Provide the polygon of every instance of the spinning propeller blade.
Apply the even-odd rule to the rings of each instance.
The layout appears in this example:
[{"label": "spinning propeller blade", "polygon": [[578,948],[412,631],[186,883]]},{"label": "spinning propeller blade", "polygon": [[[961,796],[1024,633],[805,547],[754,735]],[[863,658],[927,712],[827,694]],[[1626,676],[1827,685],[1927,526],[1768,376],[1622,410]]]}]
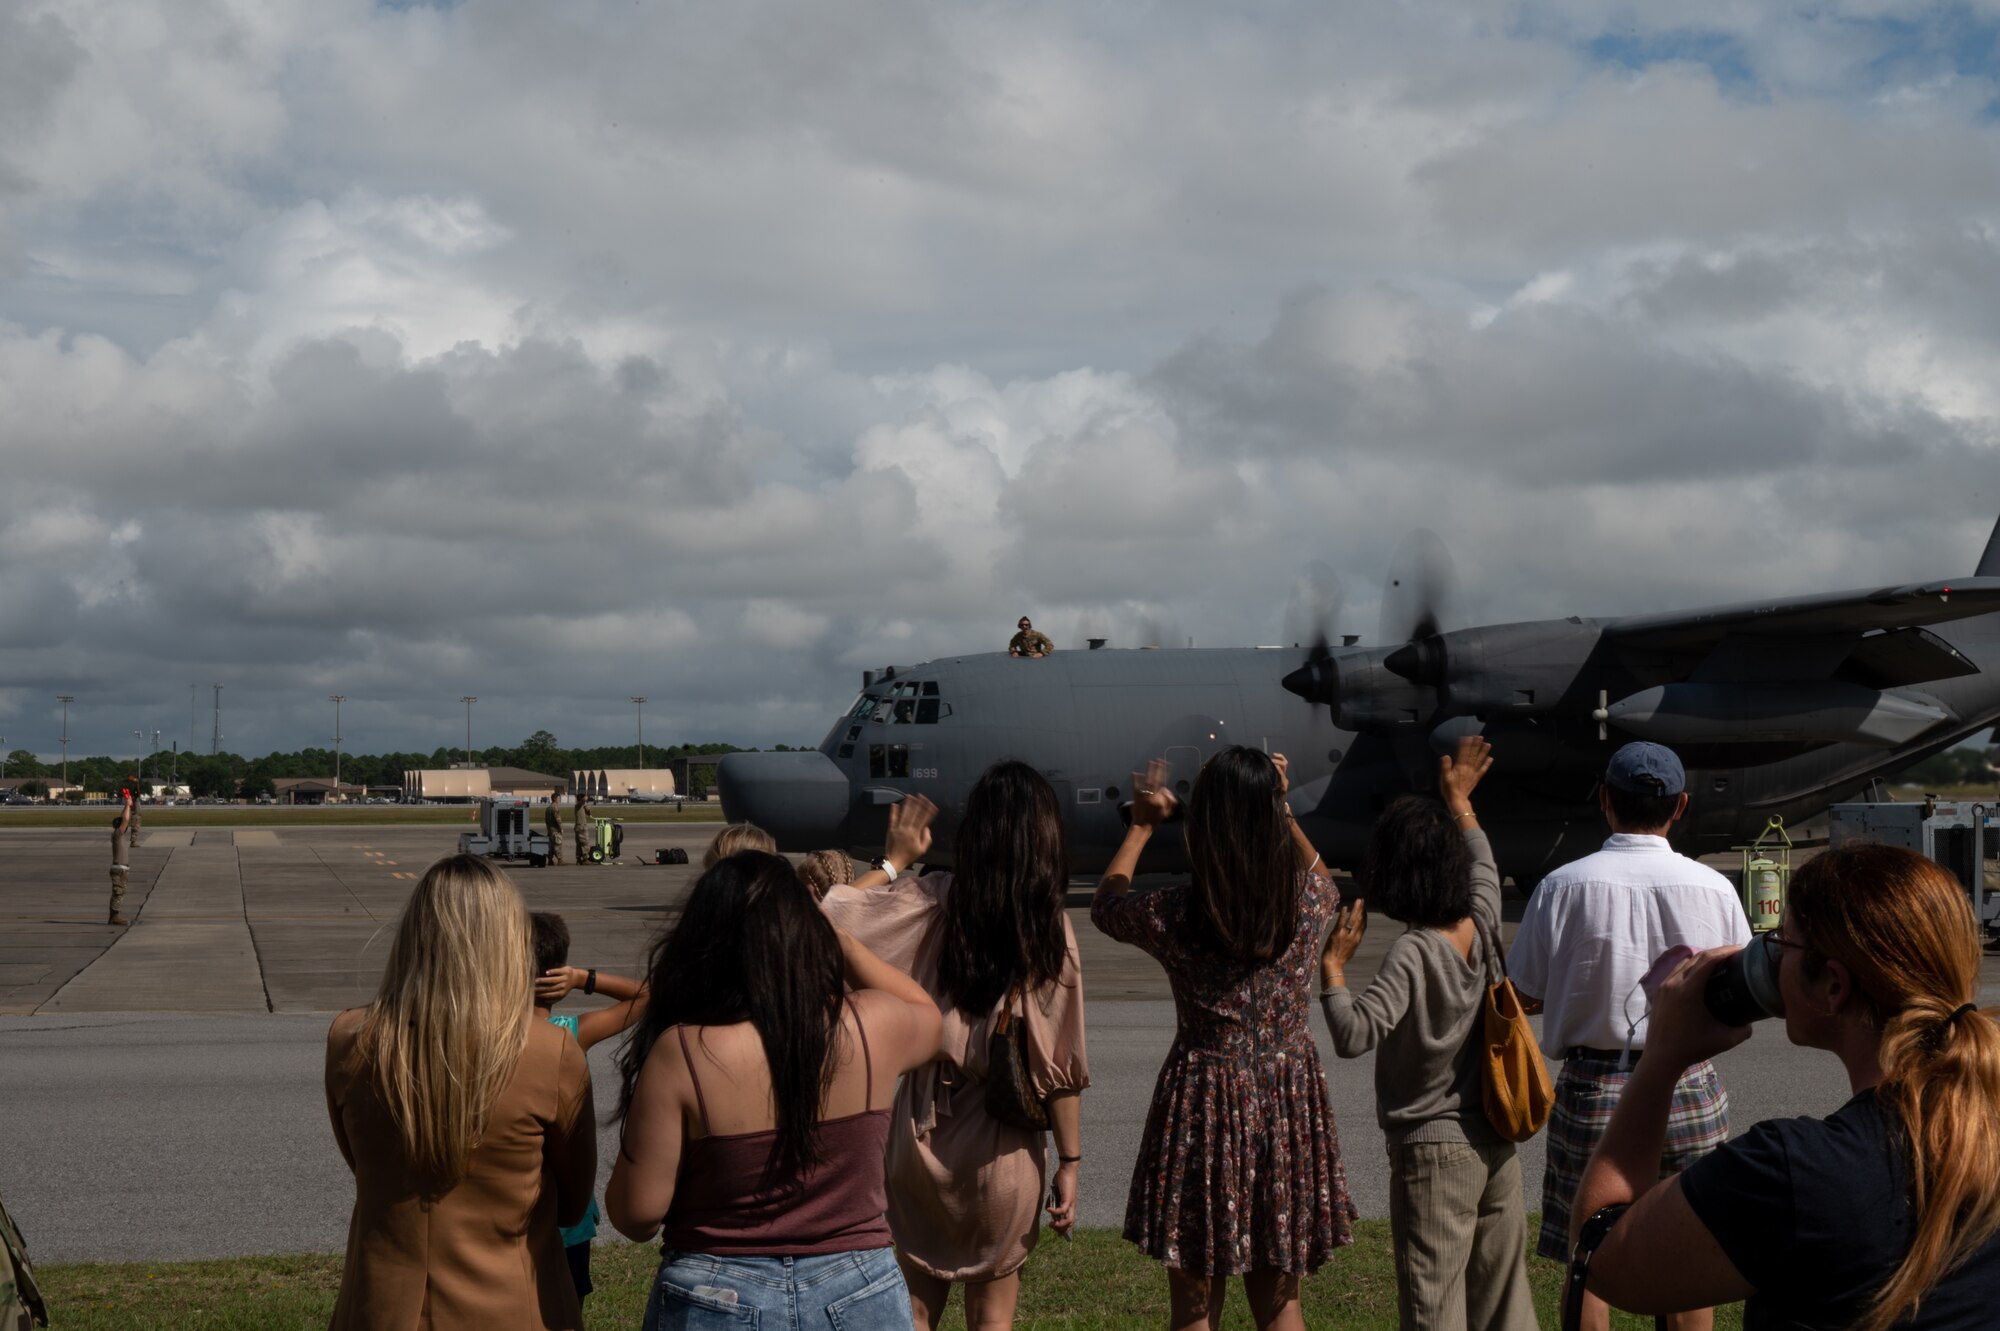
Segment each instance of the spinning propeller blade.
[{"label": "spinning propeller blade", "polygon": [[1440,633],[1451,611],[1449,601],[1453,578],[1453,563],[1440,537],[1427,529],[1417,529],[1404,540],[1392,562],[1382,602],[1380,640],[1384,645],[1432,637]]}]

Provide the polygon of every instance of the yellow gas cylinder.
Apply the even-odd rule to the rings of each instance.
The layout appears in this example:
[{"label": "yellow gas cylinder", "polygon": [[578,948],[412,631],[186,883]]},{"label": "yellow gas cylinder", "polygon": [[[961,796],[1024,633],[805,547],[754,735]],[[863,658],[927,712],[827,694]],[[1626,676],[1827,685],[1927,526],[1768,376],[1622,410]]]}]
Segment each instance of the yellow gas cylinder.
[{"label": "yellow gas cylinder", "polygon": [[1789,876],[1791,843],[1781,818],[1773,816],[1753,844],[1741,848],[1744,855],[1742,883],[1743,902],[1751,931],[1761,933],[1777,928],[1782,919]]},{"label": "yellow gas cylinder", "polygon": [[1777,928],[1783,916],[1785,876],[1778,862],[1759,856],[1746,864],[1749,903],[1748,914],[1751,929],[1757,933]]}]

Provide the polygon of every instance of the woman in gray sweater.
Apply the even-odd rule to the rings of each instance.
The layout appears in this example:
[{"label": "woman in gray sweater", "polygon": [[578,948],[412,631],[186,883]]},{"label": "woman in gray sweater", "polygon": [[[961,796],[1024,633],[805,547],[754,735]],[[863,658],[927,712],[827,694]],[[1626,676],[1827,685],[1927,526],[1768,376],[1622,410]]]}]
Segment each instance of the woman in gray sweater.
[{"label": "woman in gray sweater", "polygon": [[1525,1265],[1526,1232],[1520,1169],[1514,1146],[1495,1135],[1483,1115],[1480,1081],[1482,1006],[1500,920],[1499,879],[1491,849],[1472,809],[1470,794],[1492,764],[1489,743],[1473,736],[1440,761],[1439,801],[1410,795],[1392,803],[1376,824],[1362,880],[1383,913],[1405,925],[1368,988],[1356,997],[1346,987],[1345,971],[1366,929],[1365,901],[1359,898],[1341,910],[1321,956],[1322,1007],[1337,1053],[1345,1059],[1374,1050],[1378,1119],[1385,1133],[1391,1166],[1391,1227],[1397,1267],[1400,1324],[1404,1331],[1523,1331],[1537,1326]]}]

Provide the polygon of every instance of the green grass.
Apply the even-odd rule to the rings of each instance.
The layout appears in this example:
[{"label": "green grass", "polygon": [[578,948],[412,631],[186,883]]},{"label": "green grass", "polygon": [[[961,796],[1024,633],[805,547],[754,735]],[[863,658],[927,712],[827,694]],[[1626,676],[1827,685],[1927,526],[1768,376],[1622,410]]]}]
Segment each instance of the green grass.
[{"label": "green grass", "polygon": [[[476,820],[472,806],[272,806],[228,805],[143,808],[142,828],[305,826],[411,826],[470,825]],[[107,802],[74,807],[0,808],[0,829],[85,827],[95,830],[108,825],[118,806]],[[694,804],[683,810],[657,805],[600,805],[600,816],[623,823],[714,823],[723,820],[719,804]],[[564,837],[570,836],[571,809],[563,809]]]},{"label": "green grass", "polygon": [[[341,1263],[339,1256],[309,1255],[247,1258],[208,1262],[54,1265],[38,1269],[55,1328],[80,1331],[284,1331],[325,1327],[337,1293]],[[1160,1269],[1111,1231],[1084,1231],[1069,1245],[1046,1236],[1024,1274],[1018,1326],[1069,1331],[1159,1331],[1167,1321],[1167,1285]],[[1396,1324],[1394,1271],[1386,1221],[1366,1221],[1356,1226],[1356,1243],[1304,1285],[1305,1321],[1315,1331],[1392,1331]],[[586,1302],[586,1325],[594,1330],[638,1326],[658,1256],[652,1247],[600,1241],[592,1263],[597,1291]],[[1529,1259],[1541,1326],[1556,1327],[1560,1269],[1549,1260]],[[1232,1289],[1224,1320],[1232,1328],[1252,1325],[1238,1282]],[[1715,1324],[1722,1331],[1739,1331],[1740,1307],[1721,1310]],[[1616,1315],[1612,1323],[1622,1330],[1652,1327],[1652,1320]],[[962,1309],[956,1301],[946,1325],[963,1326]]]}]

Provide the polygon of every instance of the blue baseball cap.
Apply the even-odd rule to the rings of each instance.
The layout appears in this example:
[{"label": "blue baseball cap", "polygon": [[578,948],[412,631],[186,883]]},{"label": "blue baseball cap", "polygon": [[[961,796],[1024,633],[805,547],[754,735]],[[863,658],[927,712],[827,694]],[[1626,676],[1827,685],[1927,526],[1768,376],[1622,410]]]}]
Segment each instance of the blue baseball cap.
[{"label": "blue baseball cap", "polygon": [[1610,785],[1629,793],[1648,796],[1677,795],[1685,791],[1686,781],[1683,764],[1672,750],[1657,743],[1639,741],[1624,745],[1612,756],[1604,780]]}]

